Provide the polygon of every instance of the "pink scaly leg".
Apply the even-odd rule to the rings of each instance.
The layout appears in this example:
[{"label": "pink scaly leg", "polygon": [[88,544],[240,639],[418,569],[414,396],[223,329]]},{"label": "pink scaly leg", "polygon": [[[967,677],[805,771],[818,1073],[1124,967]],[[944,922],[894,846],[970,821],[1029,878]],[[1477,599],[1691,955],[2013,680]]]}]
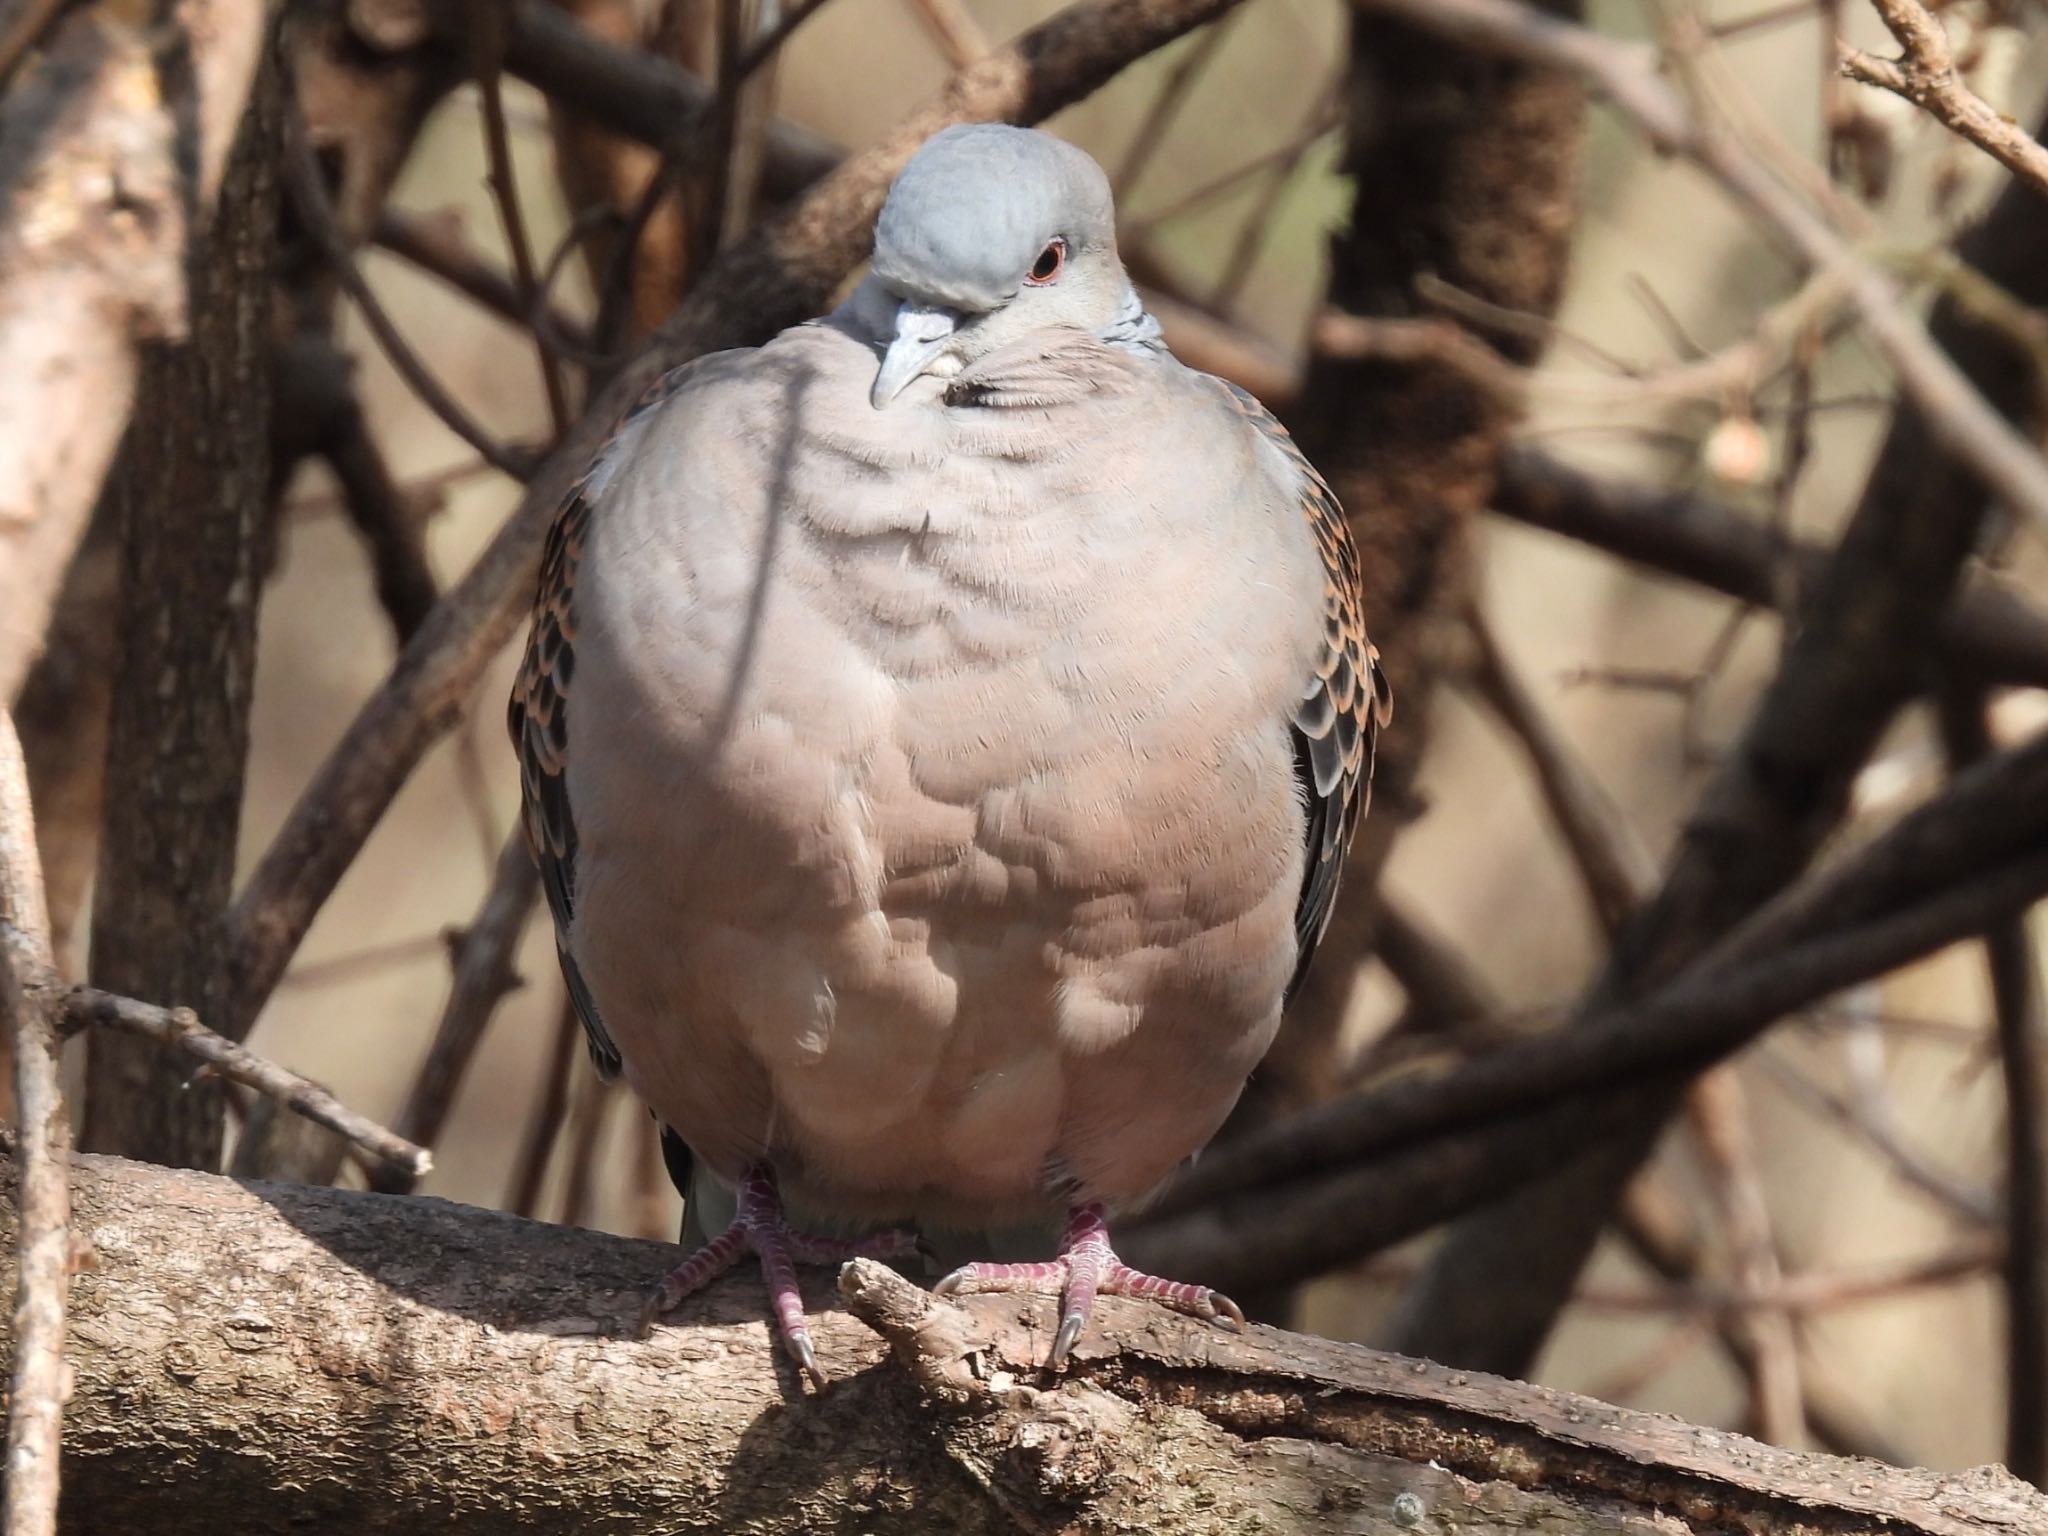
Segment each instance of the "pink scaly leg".
[{"label": "pink scaly leg", "polygon": [[1084,1329],[1097,1294],[1142,1297],[1208,1321],[1223,1321],[1240,1330],[1246,1325],[1242,1311],[1232,1300],[1204,1286],[1167,1280],[1125,1266],[1112,1249],[1102,1205],[1086,1204],[1072,1209],[1056,1260],[1037,1263],[971,1263],[953,1271],[937,1284],[935,1293],[1020,1292],[1061,1295],[1062,1316],[1049,1364],[1054,1369],[1062,1368]]},{"label": "pink scaly leg", "polygon": [[777,1330],[787,1351],[821,1391],[827,1383],[809,1335],[796,1277],[796,1263],[837,1264],[860,1256],[890,1260],[916,1251],[917,1239],[911,1232],[890,1231],[852,1240],[824,1238],[797,1231],[786,1223],[773,1173],[763,1166],[750,1170],[738,1186],[737,1212],[732,1224],[672,1270],[642,1310],[638,1334],[644,1338],[662,1315],[730,1268],[748,1251],[755,1255],[767,1287]]}]

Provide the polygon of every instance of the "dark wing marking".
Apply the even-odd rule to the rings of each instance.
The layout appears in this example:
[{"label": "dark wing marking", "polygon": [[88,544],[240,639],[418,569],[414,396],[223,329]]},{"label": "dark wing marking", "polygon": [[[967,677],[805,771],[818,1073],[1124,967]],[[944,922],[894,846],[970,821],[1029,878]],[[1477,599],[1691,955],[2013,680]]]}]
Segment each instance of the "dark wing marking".
[{"label": "dark wing marking", "polygon": [[575,665],[575,585],[597,492],[595,482],[626,423],[673,394],[688,371],[686,367],[664,376],[637,400],[589,467],[569,491],[546,539],[527,649],[508,704],[508,728],[520,762],[524,829],[555,924],[558,954],[568,990],[587,1034],[592,1060],[607,1079],[618,1072],[622,1062],[566,944],[574,911],[577,837],[566,785],[567,711]]},{"label": "dark wing marking", "polygon": [[1345,854],[1368,806],[1377,734],[1391,720],[1391,692],[1363,623],[1364,600],[1357,554],[1343,511],[1327,483],[1303,455],[1286,429],[1253,396],[1227,381],[1220,381],[1237,409],[1301,474],[1300,507],[1313,535],[1324,571],[1324,643],[1291,721],[1298,779],[1307,807],[1307,861],[1296,916],[1298,961],[1286,995],[1290,1001],[1299,989],[1332,914]]}]

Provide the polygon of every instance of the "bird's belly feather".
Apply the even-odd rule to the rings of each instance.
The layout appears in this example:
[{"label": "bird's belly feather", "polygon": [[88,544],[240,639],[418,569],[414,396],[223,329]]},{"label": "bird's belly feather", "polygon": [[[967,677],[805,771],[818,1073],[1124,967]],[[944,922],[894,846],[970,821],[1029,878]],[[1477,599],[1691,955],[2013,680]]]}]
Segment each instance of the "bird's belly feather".
[{"label": "bird's belly feather", "polygon": [[[708,558],[677,577],[690,602],[593,619],[582,638],[571,772],[581,845],[572,947],[634,1088],[720,1173],[769,1158],[795,1202],[883,1218],[1005,1220],[1067,1197],[1136,1201],[1213,1134],[1271,1039],[1293,958],[1303,823],[1286,726],[1290,658],[1262,669],[1241,661],[1227,632],[1208,633],[1170,556],[1138,570],[1066,549],[1062,568],[1033,545],[979,552],[928,530],[857,546],[801,529],[779,547],[774,580],[743,641],[730,613],[748,596]],[[731,572],[751,544],[736,536]]]}]

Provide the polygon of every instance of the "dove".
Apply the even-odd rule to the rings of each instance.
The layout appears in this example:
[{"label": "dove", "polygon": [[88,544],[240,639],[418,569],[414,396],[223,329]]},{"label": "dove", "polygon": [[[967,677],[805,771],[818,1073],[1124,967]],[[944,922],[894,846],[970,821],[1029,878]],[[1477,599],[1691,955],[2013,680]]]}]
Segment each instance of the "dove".
[{"label": "dove", "polygon": [[1134,1296],[1238,1327],[1242,1312],[1208,1287],[1138,1273],[1118,1259],[1108,1231],[1213,1137],[1267,1049],[1329,918],[1391,696],[1363,623],[1357,556],[1336,498],[1277,421],[1243,390],[1177,362],[1120,263],[1108,180],[1085,152],[1041,131],[977,124],[934,134],[900,172],[879,215],[869,273],[839,308],[765,343],[690,362],[643,397],[565,501],[547,543],[529,643],[509,706],[528,835],[553,917],[563,972],[600,1071],[621,1074],[659,1121],[673,1171],[693,1171],[691,1213],[707,1239],[654,1293],[647,1322],[751,1253],[787,1352],[822,1387],[794,1266],[911,1252],[919,1231],[1065,1222],[1054,1256],[1025,1264],[972,1260],[942,1279],[940,1291],[1028,1290],[1059,1298],[1052,1365],[1063,1365],[1102,1293]]}]

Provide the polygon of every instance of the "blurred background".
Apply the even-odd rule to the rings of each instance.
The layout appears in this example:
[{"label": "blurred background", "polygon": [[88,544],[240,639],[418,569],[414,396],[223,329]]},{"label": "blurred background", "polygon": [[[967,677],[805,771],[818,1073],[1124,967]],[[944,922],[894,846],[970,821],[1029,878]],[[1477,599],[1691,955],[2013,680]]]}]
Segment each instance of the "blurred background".
[{"label": "blurred background", "polygon": [[[1719,1343],[1719,1329],[1766,1313],[1796,1384],[1858,1421],[1864,1448],[1947,1469],[2003,1456],[2005,1372],[1998,1277],[2003,1098],[1981,954],[1967,945],[1775,1029],[1702,1096],[1660,1146],[1650,1189],[1698,1235],[1704,1272],[1686,1286],[1660,1280],[1624,1244],[1606,1242],[1534,1370],[1541,1382],[1811,1444],[1804,1419],[1760,1424],[1757,1386]],[[1638,485],[1698,493],[1786,535],[1829,544],[1860,493],[1893,399],[1886,369],[1838,308],[1800,307],[1801,273],[1706,180],[1596,106],[1575,157],[1579,202],[1561,303],[1514,438],[1545,455]],[[1117,180],[1125,256],[1151,289],[1169,290],[1168,333],[1198,363],[1223,339],[1269,391],[1292,392],[1329,286],[1330,251],[1354,204],[1343,162],[1348,16],[1337,0],[1255,0],[1125,72],[1047,126],[1092,152]],[[1469,587],[1501,651],[1656,871],[1781,652],[1781,618],[1503,516],[1478,521]],[[451,932],[472,923],[517,816],[518,783],[501,716],[517,658],[509,648],[393,807],[318,918],[250,1041],[378,1119],[398,1115],[450,988]],[[1507,1026],[1544,1021],[1586,987],[1607,939],[1518,744],[1453,644],[1428,709],[1398,711],[1393,733],[1427,741],[1411,792],[1376,811],[1403,824],[1381,881],[1385,901],[1464,960]],[[1903,264],[1942,250],[2008,180],[1998,166],[1896,98],[1836,79],[1834,32],[1881,54],[1892,41],[1863,6],[1723,0],[1687,7],[1593,0],[1587,23],[1620,39],[1690,38],[1699,90],[1768,154],[1834,170],[1841,193],[1869,214],[1857,246]],[[495,1010],[438,1138],[427,1194],[670,1239],[678,1216],[644,1110],[594,1081],[579,1041],[567,1049],[549,924],[535,915],[515,953],[519,984]],[[397,653],[362,541],[328,468],[311,464],[288,485],[260,627],[242,863],[251,866]],[[869,145],[977,53],[1050,15],[1043,0],[833,0],[791,35],[754,102],[839,147]],[[443,584],[459,576],[518,498],[396,373],[355,303],[337,321],[369,423]],[[538,446],[552,429],[531,335],[386,247],[364,245],[359,268],[404,338],[494,438]],[[387,206],[503,272],[513,264],[491,194],[482,92],[465,80],[432,101]],[[502,108],[526,222],[541,257],[565,247],[594,159],[564,167],[577,130],[532,86],[507,77]],[[1943,10],[1979,94],[2027,124],[2047,89],[2041,7],[1955,4]],[[1432,1240],[1427,1236],[1312,1283],[1299,1316],[1314,1331],[1371,1342]],[[1858,839],[1935,786],[1943,758],[1928,712],[1910,709],[1860,779],[1844,840]],[[1408,1005],[1402,986],[1367,960],[1322,1073],[1339,1086],[1415,1065],[1380,1048]],[[662,47],[710,72],[709,24],[663,37],[664,7],[620,2],[563,7],[624,45]],[[1659,386],[1676,368],[1755,342],[1770,373],[1797,349],[1803,410],[1751,388],[1740,368],[1707,390]],[[552,306],[576,327],[596,324],[603,262],[573,254],[551,276]],[[2037,540],[1997,551],[1991,580],[2038,593],[2044,572]],[[2042,696],[2017,690],[1995,701],[1995,733],[2014,740],[2041,724]],[[316,140],[350,98],[300,84]],[[77,919],[67,958],[82,976],[88,936]],[[1184,76],[1185,99],[1161,120],[1162,91]]]}]

